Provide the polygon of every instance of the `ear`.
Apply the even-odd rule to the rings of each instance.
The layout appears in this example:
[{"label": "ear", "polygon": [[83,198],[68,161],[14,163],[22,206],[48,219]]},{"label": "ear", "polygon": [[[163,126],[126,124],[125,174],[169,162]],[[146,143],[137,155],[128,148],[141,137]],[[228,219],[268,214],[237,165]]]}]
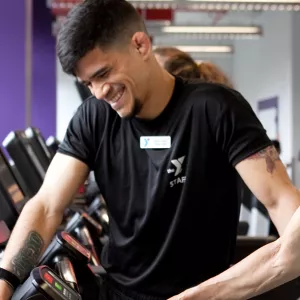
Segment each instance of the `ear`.
[{"label": "ear", "polygon": [[142,59],[146,60],[150,57],[152,50],[152,45],[150,39],[150,38],[146,33],[142,32],[136,32],[132,37],[131,43],[134,48],[137,52],[142,58]]}]

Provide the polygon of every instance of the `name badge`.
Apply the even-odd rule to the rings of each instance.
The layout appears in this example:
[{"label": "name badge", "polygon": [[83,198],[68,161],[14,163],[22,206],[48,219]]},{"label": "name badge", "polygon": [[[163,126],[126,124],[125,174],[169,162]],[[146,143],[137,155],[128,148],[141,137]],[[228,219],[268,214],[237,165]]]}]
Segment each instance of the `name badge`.
[{"label": "name badge", "polygon": [[140,148],[143,149],[162,149],[171,148],[171,137],[169,136],[141,136],[140,139]]}]

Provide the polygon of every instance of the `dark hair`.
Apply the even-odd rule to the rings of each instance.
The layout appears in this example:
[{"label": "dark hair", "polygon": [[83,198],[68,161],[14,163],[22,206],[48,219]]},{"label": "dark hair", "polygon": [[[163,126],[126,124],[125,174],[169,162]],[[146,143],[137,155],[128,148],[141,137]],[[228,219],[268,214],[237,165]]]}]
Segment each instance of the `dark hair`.
[{"label": "dark hair", "polygon": [[57,42],[57,53],[64,72],[75,75],[75,71],[78,61],[97,46],[104,48],[120,43],[128,43],[132,36],[138,31],[147,32],[143,20],[135,8],[128,2],[124,0],[85,0],[73,8],[68,15],[64,24],[58,35]]}]

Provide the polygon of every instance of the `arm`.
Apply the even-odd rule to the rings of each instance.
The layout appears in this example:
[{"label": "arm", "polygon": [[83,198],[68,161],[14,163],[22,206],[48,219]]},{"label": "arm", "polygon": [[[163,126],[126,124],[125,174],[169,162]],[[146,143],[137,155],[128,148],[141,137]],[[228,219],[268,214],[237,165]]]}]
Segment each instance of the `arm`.
[{"label": "arm", "polygon": [[298,208],[285,230],[282,236],[277,240],[259,249],[229,269],[217,276],[208,280],[191,290],[191,294],[189,299],[206,300],[224,300],[228,299],[233,300],[249,299],[253,297],[268,291],[296,278],[300,275],[300,256],[299,252],[300,244],[300,208]]},{"label": "arm", "polygon": [[[274,147],[269,147],[251,156],[239,163],[236,168],[246,183],[255,195],[266,207],[272,219],[281,235],[280,239],[261,248],[234,266],[223,273],[199,285],[199,290],[200,294],[217,295],[215,299],[248,299],[265,292],[295,278],[300,275],[300,254],[298,254],[300,245],[300,208],[298,208],[300,203],[300,195],[297,189],[292,185],[278,154]],[[200,296],[200,300],[204,296]]]},{"label": "arm", "polygon": [[[35,265],[43,252],[50,242],[57,228],[62,221],[64,210],[71,202],[80,185],[84,182],[88,174],[89,169],[87,165],[80,161],[72,157],[61,154],[56,154],[49,168],[43,184],[37,195],[30,200],[25,206],[21,214],[13,231],[5,251],[4,257],[1,263],[1,267],[10,271],[16,275],[20,280],[24,280]],[[10,299],[12,292],[8,284],[0,280],[0,299]]]},{"label": "arm", "polygon": [[270,290],[295,278],[300,275],[300,210],[299,206],[300,200],[300,195],[297,189],[292,185],[283,165],[273,147],[267,147],[267,148],[249,157],[238,164],[236,168],[256,197],[262,201],[267,208],[271,216],[281,235],[279,239],[259,249],[235,265],[224,272],[210,279],[191,289],[184,292],[176,299],[219,300],[234,300],[249,299]]},{"label": "arm", "polygon": [[246,184],[259,201],[265,206],[280,235],[282,235],[289,221],[300,204],[300,195],[298,191],[292,184],[284,166],[279,157],[279,154],[273,146],[269,146],[255,154],[250,156],[236,165],[237,170]]}]

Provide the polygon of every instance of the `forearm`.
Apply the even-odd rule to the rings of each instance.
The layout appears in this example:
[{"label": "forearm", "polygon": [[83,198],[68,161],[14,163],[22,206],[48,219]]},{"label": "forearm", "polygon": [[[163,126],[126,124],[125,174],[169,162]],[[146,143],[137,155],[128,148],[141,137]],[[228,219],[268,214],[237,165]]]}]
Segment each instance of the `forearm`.
[{"label": "forearm", "polygon": [[259,249],[229,269],[215,277],[208,280],[199,285],[197,289],[197,294],[199,294],[199,300],[205,299],[218,300],[240,300],[249,299],[270,290],[295,278],[296,278],[296,274],[291,272],[282,258],[281,243],[280,239]]},{"label": "forearm", "polygon": [[[50,212],[40,199],[34,198],[27,203],[27,204],[24,208],[13,231],[8,244],[5,250],[4,256],[1,262],[1,267],[14,273],[21,281],[24,280],[37,263],[41,255],[50,242],[54,234],[62,219],[62,214],[58,213]],[[0,286],[0,293],[5,291]],[[1,300],[6,298],[2,298],[0,294]],[[7,287],[6,289],[5,288],[7,294]]]}]

